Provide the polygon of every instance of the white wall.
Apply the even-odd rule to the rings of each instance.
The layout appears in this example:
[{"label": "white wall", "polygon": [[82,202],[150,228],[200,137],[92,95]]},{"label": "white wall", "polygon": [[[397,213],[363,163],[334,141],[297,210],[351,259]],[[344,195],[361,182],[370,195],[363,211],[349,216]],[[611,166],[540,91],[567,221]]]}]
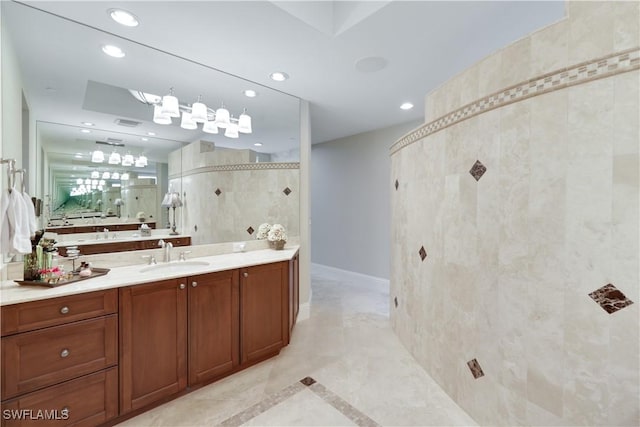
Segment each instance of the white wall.
[{"label": "white wall", "polygon": [[311,262],[382,278],[389,279],[390,191],[391,187],[389,151],[390,143],[419,125],[419,120],[360,134],[312,146],[311,161],[311,220]]}]

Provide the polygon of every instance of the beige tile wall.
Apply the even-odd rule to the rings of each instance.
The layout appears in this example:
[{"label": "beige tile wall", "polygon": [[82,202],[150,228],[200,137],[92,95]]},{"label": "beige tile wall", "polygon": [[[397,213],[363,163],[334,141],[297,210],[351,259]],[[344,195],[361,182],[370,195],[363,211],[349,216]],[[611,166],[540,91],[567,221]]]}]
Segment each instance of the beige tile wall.
[{"label": "beige tile wall", "polygon": [[[639,236],[640,73],[637,60],[622,72],[558,88],[458,120],[392,149],[392,234],[391,315],[393,327],[402,342],[429,373],[480,424],[497,425],[640,425]],[[426,98],[432,114],[427,123],[475,100],[464,92],[482,97],[546,73],[624,51],[640,47],[639,2],[568,2],[568,18],[519,41],[484,60]],[[611,282],[634,303],[609,315],[588,294]],[[478,159],[488,168],[477,182],[468,171]],[[476,358],[485,375],[475,380],[466,362]],[[423,262],[418,253],[423,245],[428,255]]]}]

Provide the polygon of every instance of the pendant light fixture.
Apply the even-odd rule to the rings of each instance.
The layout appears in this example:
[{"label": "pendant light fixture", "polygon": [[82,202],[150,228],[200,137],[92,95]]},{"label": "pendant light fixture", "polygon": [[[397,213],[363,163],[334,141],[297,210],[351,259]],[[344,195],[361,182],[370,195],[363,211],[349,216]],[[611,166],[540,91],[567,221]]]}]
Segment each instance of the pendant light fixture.
[{"label": "pendant light fixture", "polygon": [[120,179],[120,174],[119,172],[115,172],[111,175],[111,179],[118,180]]},{"label": "pendant light fixture", "polygon": [[[207,114],[207,108],[205,104],[201,102],[201,96],[199,95],[196,103],[192,104],[191,120],[196,123],[204,123],[208,121]],[[183,117],[184,119],[184,112]]]},{"label": "pendant light fixture", "polygon": [[91,161],[94,163],[100,163],[104,162],[104,154],[103,152],[99,150],[95,150],[94,152],[93,150]]},{"label": "pendant light fixture", "polygon": [[208,121],[206,122],[205,122],[202,128],[202,131],[206,133],[214,134],[218,134],[219,131],[217,126],[216,126],[214,121]]},{"label": "pendant light fixture", "polygon": [[239,137],[238,128],[238,124],[232,122],[231,121],[226,128],[224,135],[225,136],[229,138],[233,138],[234,139]]},{"label": "pendant light fixture", "polygon": [[102,174],[102,179],[107,180],[105,179],[110,179],[110,172],[106,171]]},{"label": "pendant light fixture", "polygon": [[191,130],[197,129],[197,124],[192,118],[192,117],[191,113],[185,112],[182,113],[182,118],[180,127],[184,129]]},{"label": "pendant light fixture", "polygon": [[161,113],[163,116],[176,117],[180,117],[179,105],[178,100],[173,94],[173,88],[170,88],[170,94],[163,96],[162,101],[161,108],[162,106]]},{"label": "pendant light fixture", "polygon": [[225,107],[223,103],[222,106],[216,110],[215,116],[215,120],[214,122],[217,127],[225,129],[230,123],[230,114],[229,112]]},{"label": "pendant light fixture", "polygon": [[239,116],[238,123],[238,132],[248,134],[252,133],[251,118],[247,113],[246,115],[246,108],[244,108],[243,113]]},{"label": "pendant light fixture", "polygon": [[174,89],[170,88],[169,94],[161,97],[157,95],[135,90],[128,90],[137,100],[145,104],[153,106],[153,123],[167,125],[172,123],[172,118],[181,118],[180,126],[184,129],[191,130],[198,130],[198,124],[202,123],[202,131],[206,133],[217,134],[220,129],[225,129],[233,124],[231,131],[223,133],[226,137],[237,138],[239,133],[248,134],[252,133],[252,120],[245,108],[237,119],[231,116],[229,111],[222,102],[220,108],[215,110],[208,107],[202,100],[202,95],[198,96],[196,101],[191,105],[180,104],[178,99],[174,94]]},{"label": "pendant light fixture", "polygon": [[121,157],[116,151],[112,152],[110,156],[109,155],[108,163],[113,165],[122,163],[121,162]]},{"label": "pendant light fixture", "polygon": [[92,179],[96,179],[99,178],[100,174],[97,170],[93,170],[95,171],[92,171],[91,176]]},{"label": "pendant light fixture", "polygon": [[125,154],[127,155],[123,156],[122,162],[122,166],[132,166],[134,162],[134,159],[132,155],[130,154]]},{"label": "pendant light fixture", "polygon": [[[139,167],[146,167],[148,164],[148,160],[146,156],[142,155],[140,155],[136,161],[136,166]],[[142,166],[137,166],[138,164],[138,163]]]}]

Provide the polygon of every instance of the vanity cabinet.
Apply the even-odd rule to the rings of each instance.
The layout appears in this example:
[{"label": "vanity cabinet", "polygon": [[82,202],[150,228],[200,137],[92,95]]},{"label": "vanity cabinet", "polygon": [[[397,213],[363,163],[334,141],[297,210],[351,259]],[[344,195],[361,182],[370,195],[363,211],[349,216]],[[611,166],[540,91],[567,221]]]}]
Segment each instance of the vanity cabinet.
[{"label": "vanity cabinet", "polygon": [[249,267],[241,269],[241,323],[242,363],[261,360],[266,356],[276,354],[288,343],[289,332],[288,307],[288,262],[282,262]]},{"label": "vanity cabinet", "polygon": [[[142,223],[122,223],[120,224],[96,224],[60,226],[51,227],[46,230],[54,233],[61,234],[87,233],[91,233],[97,230],[101,233],[104,228],[108,228],[110,232],[123,231],[129,231],[138,230]],[[156,228],[156,222],[145,222],[149,228],[154,229]]]},{"label": "vanity cabinet", "polygon": [[[117,241],[105,243],[90,243],[79,245],[78,246],[81,255],[91,255],[96,254],[129,251],[152,249],[159,249],[158,242],[163,239],[166,243],[171,242],[174,247],[185,246],[191,245],[191,238],[187,235],[186,237],[149,239],[134,241]],[[61,245],[58,249],[58,253],[62,256],[66,256],[67,252],[67,248]]]},{"label": "vanity cabinet", "polygon": [[239,303],[240,299],[239,280],[239,270],[230,270],[221,272],[190,277],[188,281],[189,291],[188,317],[189,327],[188,335],[189,347],[189,385],[192,386],[224,375],[230,372],[240,364]]},{"label": "vanity cabinet", "polygon": [[140,408],[165,397],[173,395],[186,388],[187,382],[187,292],[185,280],[173,279],[159,282],[120,288],[120,412],[124,413]]},{"label": "vanity cabinet", "polygon": [[[94,425],[104,422],[118,415],[118,389],[117,385],[118,337],[117,290],[108,290],[7,306],[2,308],[2,351],[1,374],[2,410],[30,410],[33,415],[38,411],[58,411],[53,414],[61,418],[63,409],[68,410],[68,420],[48,420],[54,424]],[[20,420],[2,418],[2,425],[51,425],[43,420]]]}]

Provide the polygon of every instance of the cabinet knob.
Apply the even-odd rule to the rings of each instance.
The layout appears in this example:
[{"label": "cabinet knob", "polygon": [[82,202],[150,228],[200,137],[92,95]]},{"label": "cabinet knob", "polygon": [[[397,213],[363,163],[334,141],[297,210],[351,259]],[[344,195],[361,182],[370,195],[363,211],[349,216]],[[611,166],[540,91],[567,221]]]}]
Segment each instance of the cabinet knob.
[{"label": "cabinet knob", "polygon": [[179,287],[181,289],[185,289],[186,287],[186,285],[184,284],[180,284]]},{"label": "cabinet knob", "polygon": [[197,287],[198,283],[195,281],[192,282],[192,287],[195,287],[193,288]]},{"label": "cabinet knob", "polygon": [[246,272],[244,272],[243,275],[244,277],[248,277],[249,274]]},{"label": "cabinet knob", "polygon": [[63,349],[60,354],[61,359],[62,358],[65,358],[69,356],[70,353],[68,349]]},{"label": "cabinet knob", "polygon": [[65,306],[61,308],[60,311],[61,314],[68,314],[70,310],[69,309],[67,306]]}]

